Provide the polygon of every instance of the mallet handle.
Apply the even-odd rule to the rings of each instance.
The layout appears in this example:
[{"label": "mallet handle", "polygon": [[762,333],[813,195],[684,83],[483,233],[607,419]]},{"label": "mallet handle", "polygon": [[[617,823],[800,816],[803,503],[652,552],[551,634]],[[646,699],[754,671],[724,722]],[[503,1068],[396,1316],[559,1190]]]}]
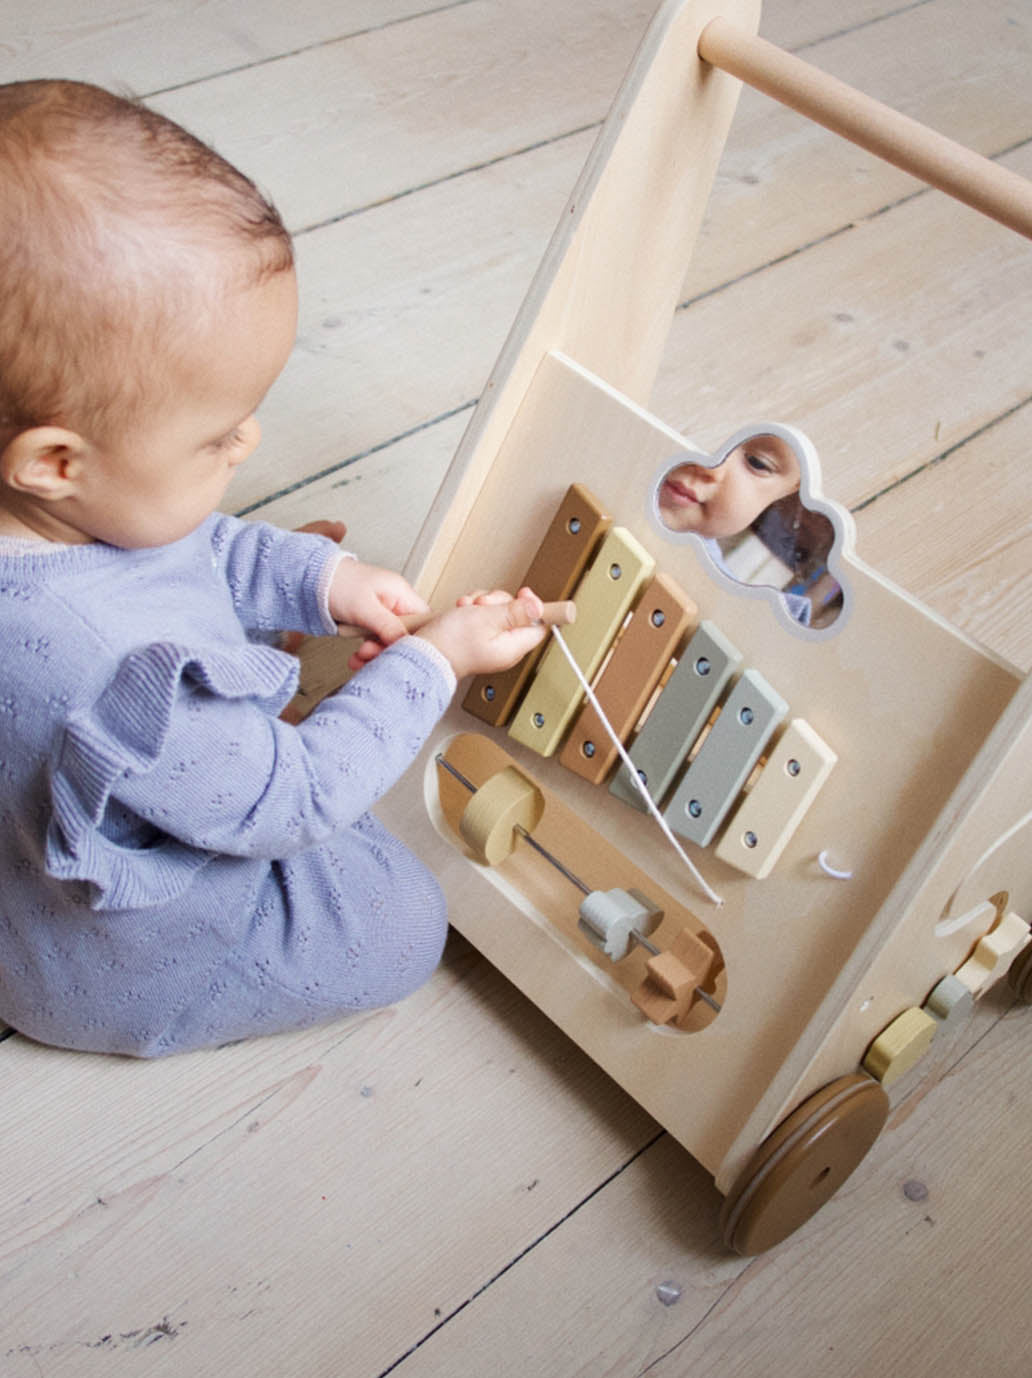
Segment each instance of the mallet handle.
[{"label": "mallet handle", "polygon": [[[570,599],[543,603],[540,622],[544,625],[568,625],[575,620],[576,606]],[[409,633],[416,633],[437,614],[432,611],[427,613],[414,613],[401,615],[400,619]],[[365,632],[361,627],[345,624],[338,624],[338,635],[346,637],[364,636]]]}]

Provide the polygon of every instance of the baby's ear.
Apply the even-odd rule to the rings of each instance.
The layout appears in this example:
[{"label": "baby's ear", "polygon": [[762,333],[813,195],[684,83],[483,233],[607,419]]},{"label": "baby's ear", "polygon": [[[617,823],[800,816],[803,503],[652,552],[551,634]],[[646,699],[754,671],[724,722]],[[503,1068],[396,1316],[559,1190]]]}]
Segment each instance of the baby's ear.
[{"label": "baby's ear", "polygon": [[51,501],[69,496],[76,488],[89,445],[79,434],[58,426],[38,426],[20,432],[9,441],[0,455],[0,477],[6,485],[18,492],[43,501]]}]

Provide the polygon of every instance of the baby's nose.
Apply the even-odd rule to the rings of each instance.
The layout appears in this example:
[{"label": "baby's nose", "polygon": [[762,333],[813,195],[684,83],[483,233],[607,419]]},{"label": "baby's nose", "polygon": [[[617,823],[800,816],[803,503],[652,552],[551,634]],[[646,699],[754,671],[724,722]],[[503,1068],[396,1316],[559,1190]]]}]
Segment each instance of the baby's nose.
[{"label": "baby's nose", "polygon": [[719,469],[714,467],[709,467],[697,465],[692,465],[691,470],[693,479],[696,484],[706,484],[713,485],[720,482]]}]

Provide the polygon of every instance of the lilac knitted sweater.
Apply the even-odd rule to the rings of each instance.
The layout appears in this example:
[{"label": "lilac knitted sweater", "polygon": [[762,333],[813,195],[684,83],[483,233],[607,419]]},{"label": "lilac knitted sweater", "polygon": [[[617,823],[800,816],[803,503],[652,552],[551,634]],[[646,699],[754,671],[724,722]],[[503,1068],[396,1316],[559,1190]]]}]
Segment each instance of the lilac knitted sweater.
[{"label": "lilac knitted sweater", "polygon": [[312,1023],[346,1010],[391,1003],[421,984],[439,960],[446,927],[441,891],[424,867],[367,812],[416,756],[455,688],[450,669],[427,643],[407,637],[383,653],[297,727],[276,717],[296,688],[297,662],[247,635],[277,629],[331,632],[324,592],[338,552],[324,539],[217,515],[171,546],[132,551],[96,544],[0,554],[0,1018],[34,1039],[73,1048],[151,1056]]}]

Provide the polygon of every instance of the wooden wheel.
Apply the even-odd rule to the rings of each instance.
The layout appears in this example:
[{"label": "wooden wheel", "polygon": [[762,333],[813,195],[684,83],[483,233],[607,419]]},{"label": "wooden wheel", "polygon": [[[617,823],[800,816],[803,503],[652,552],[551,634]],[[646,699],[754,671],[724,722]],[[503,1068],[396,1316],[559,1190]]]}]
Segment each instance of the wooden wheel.
[{"label": "wooden wheel", "polygon": [[743,1256],[759,1254],[781,1242],[804,1223],[832,1196],[867,1154],[884,1125],[889,1111],[889,1098],[879,1083],[861,1073],[854,1073],[828,1084],[797,1107],[762,1143],[726,1198],[721,1219],[725,1244]]},{"label": "wooden wheel", "polygon": [[1008,972],[1008,983],[1011,989],[1022,1003],[1032,1004],[1032,943],[1020,953],[1011,966]]}]

